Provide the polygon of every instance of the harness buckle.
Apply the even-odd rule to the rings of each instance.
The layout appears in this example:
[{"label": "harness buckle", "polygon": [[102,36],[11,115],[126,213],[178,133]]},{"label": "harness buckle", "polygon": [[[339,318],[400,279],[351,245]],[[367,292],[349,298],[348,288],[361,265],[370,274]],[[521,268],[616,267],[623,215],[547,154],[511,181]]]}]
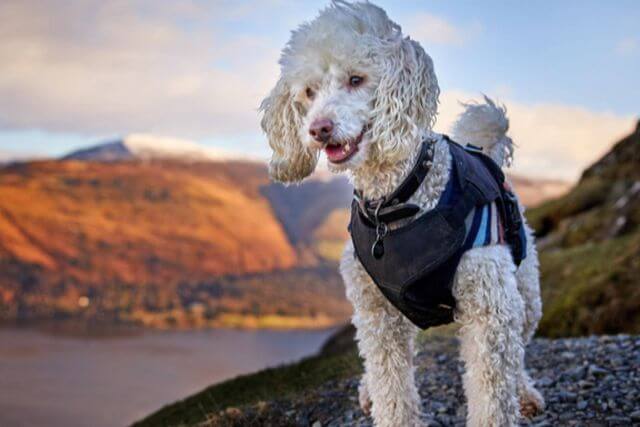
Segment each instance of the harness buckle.
[{"label": "harness buckle", "polygon": [[386,223],[382,222],[379,217],[381,207],[385,204],[385,199],[384,197],[376,201],[377,205],[374,212],[374,221],[376,229],[376,239],[372,245],[371,252],[374,258],[379,259],[384,255],[384,251],[383,238],[387,235],[388,231],[388,227]]}]

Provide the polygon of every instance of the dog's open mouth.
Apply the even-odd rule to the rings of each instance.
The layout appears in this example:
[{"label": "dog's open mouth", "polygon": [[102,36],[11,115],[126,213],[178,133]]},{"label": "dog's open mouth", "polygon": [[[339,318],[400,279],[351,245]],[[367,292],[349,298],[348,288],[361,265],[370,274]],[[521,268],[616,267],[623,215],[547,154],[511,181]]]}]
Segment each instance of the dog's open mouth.
[{"label": "dog's open mouth", "polygon": [[361,142],[366,129],[363,129],[359,135],[355,139],[337,142],[331,141],[325,145],[324,149],[330,162],[337,164],[345,162],[351,158],[358,150],[360,142]]}]

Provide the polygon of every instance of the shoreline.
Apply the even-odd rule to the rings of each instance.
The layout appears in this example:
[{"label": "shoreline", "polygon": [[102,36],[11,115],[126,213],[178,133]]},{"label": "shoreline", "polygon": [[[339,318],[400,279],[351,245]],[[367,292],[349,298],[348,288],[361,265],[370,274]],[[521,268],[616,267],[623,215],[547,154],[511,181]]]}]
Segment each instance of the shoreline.
[{"label": "shoreline", "polygon": [[221,329],[243,331],[318,331],[336,328],[348,323],[349,319],[336,319],[325,317],[259,316],[241,316],[231,315],[231,316],[204,324],[172,326],[153,324],[145,324],[120,320],[86,319],[81,318],[16,320],[4,320],[0,322],[0,329],[12,329],[37,331],[48,335],[84,338],[136,337],[146,333],[169,332],[181,332],[215,330]]}]

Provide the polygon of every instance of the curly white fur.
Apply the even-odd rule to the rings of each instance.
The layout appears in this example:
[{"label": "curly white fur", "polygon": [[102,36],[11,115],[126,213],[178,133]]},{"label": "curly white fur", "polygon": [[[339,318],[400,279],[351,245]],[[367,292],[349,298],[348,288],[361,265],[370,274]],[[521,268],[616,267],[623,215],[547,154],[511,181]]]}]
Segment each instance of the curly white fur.
[{"label": "curly white fur", "polygon": [[[383,10],[369,3],[350,3],[335,1],[313,20],[294,31],[280,58],[281,76],[276,86],[260,107],[264,114],[262,125],[274,150],[269,172],[275,180],[296,183],[311,173],[324,146],[309,136],[310,125],[317,119],[330,119],[334,126],[331,138],[334,144],[350,144],[363,134],[356,153],[343,163],[328,164],[333,171],[347,170],[354,184],[366,198],[375,199],[389,194],[409,174],[421,142],[427,137],[436,141],[432,169],[410,200],[426,212],[435,206],[449,178],[451,160],[446,141],[431,130],[436,117],[439,89],[431,60],[419,44],[403,35],[400,26],[389,19]],[[537,257],[531,233],[527,227],[528,255],[517,270],[506,246],[495,246],[473,249],[465,254],[454,279],[454,296],[457,302],[456,320],[461,324],[461,355],[466,367],[464,383],[468,406],[468,425],[473,426],[508,426],[516,424],[520,412],[534,412],[543,408],[544,402],[524,369],[524,348],[533,335],[541,315]],[[354,306],[353,324],[357,327],[357,342],[366,367],[358,394],[364,410],[370,410],[376,426],[421,426],[421,402],[414,380],[413,350],[417,328],[387,301],[354,255],[352,244],[348,242],[340,266],[348,298]],[[458,141],[481,146],[498,164],[509,164],[513,153],[513,143],[507,135],[508,123],[505,109],[485,97],[485,103],[469,103],[453,129]],[[355,89],[348,84],[351,75],[363,77],[363,84]]]},{"label": "curly white fur", "polygon": [[513,142],[506,134],[509,127],[509,123],[504,106],[500,106],[484,95],[485,104],[474,102],[463,104],[466,108],[453,126],[452,134],[455,141],[465,144],[471,144],[483,148],[483,151],[492,157],[498,165],[510,166],[513,159]]}]

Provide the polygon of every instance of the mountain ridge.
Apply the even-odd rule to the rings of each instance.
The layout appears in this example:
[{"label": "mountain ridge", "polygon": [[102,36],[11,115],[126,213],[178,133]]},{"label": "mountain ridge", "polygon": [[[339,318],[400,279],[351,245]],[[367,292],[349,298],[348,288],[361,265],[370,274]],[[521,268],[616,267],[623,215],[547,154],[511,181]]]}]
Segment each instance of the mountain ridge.
[{"label": "mountain ridge", "polygon": [[117,161],[161,159],[178,159],[194,161],[251,160],[248,156],[233,155],[223,150],[204,146],[192,141],[182,139],[158,136],[149,134],[133,133],[117,139],[100,143],[73,151],[61,157],[62,160],[102,161],[106,162]]}]

